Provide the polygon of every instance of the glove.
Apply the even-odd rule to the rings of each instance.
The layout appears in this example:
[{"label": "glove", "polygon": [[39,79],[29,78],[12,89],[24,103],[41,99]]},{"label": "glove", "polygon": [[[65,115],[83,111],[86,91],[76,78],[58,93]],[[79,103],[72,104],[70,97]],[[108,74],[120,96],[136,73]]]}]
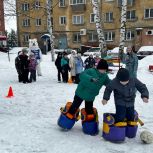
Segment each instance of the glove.
[{"label": "glove", "polygon": [[142,97],[143,102],[148,103],[148,98],[144,97],[143,99]]},{"label": "glove", "polygon": [[107,100],[103,99],[102,102],[103,105],[106,105],[107,104]]},{"label": "glove", "polygon": [[91,81],[92,82],[98,82],[100,80],[96,78],[92,78]]},{"label": "glove", "polygon": [[65,73],[64,69],[63,71],[62,69],[62,73]]}]

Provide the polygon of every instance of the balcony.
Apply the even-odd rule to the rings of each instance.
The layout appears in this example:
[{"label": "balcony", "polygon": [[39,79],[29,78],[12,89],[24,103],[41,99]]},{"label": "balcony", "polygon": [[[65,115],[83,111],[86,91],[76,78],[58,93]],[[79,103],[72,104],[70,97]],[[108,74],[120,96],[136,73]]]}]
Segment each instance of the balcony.
[{"label": "balcony", "polygon": [[71,5],[73,13],[74,12],[84,12],[86,9],[86,5],[84,4],[73,4],[75,5]]}]

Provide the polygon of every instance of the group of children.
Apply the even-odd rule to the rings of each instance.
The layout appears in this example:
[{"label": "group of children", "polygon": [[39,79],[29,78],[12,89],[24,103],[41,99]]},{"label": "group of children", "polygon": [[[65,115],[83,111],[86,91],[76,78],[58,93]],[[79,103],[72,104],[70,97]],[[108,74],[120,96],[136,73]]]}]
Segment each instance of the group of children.
[{"label": "group of children", "polygon": [[[144,84],[139,80],[135,77],[131,77],[128,69],[124,68],[120,68],[117,73],[116,77],[112,80],[110,80],[107,74],[108,68],[107,60],[101,59],[98,64],[96,68],[90,68],[86,70],[80,74],[80,82],[77,87],[75,94],[74,99],[72,103],[67,103],[61,114],[58,121],[58,125],[63,128],[66,129],[71,129],[73,126],[75,122],[69,126],[69,125],[73,119],[77,120],[80,105],[81,105],[82,101],[85,101],[85,108],[81,110],[81,115],[83,130],[86,133],[84,130],[86,128],[91,130],[89,126],[98,126],[98,124],[90,124],[96,122],[97,122],[97,113],[98,115],[96,108],[93,107],[93,102],[95,98],[99,93],[99,91],[104,84],[106,86],[103,97],[102,104],[105,105],[110,98],[111,93],[114,92],[114,98],[116,110],[116,112],[114,116],[114,124],[117,123],[124,122],[126,118],[127,122],[127,123],[132,122],[134,122],[135,118],[135,110],[134,106],[136,94],[136,89],[140,92],[143,102],[148,103],[149,95],[148,89],[147,88],[145,84]],[[86,123],[88,124],[84,126],[85,122]],[[90,132],[86,134],[91,134]]]}]

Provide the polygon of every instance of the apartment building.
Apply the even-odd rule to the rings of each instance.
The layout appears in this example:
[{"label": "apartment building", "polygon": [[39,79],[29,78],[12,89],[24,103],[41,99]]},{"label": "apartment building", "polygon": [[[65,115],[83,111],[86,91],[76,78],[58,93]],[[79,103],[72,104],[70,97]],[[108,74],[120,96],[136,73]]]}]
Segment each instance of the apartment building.
[{"label": "apartment building", "polygon": [[5,35],[5,28],[4,15],[4,7],[3,0],[0,0],[0,35]]},{"label": "apartment building", "polygon": [[[93,12],[93,8],[91,0],[53,0],[52,3],[53,33],[54,37],[54,44],[55,48],[78,48],[82,45],[98,46],[98,40],[96,28],[95,23],[95,15]],[[135,46],[136,50],[143,45],[153,45],[153,1],[149,0],[127,0],[128,3],[127,8],[127,19],[126,28],[125,45],[131,44]],[[17,11],[21,13],[17,17],[19,41],[20,41],[20,45],[27,45],[29,38],[37,38],[41,45],[43,46],[43,42],[40,38],[42,35],[48,32],[47,27],[47,16],[45,6],[46,8],[46,2],[43,0],[29,0],[29,2],[22,0],[17,0]],[[120,24],[121,10],[122,0],[99,0],[100,16],[103,20],[102,25],[104,29],[105,40],[109,49],[119,45],[120,28]]]}]

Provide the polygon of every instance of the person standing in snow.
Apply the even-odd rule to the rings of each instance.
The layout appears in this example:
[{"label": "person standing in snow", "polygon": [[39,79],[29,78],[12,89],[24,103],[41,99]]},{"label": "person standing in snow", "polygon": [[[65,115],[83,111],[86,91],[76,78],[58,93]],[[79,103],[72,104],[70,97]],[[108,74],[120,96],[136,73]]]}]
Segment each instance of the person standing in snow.
[{"label": "person standing in snow", "polygon": [[77,85],[80,81],[79,76],[82,71],[83,71],[83,67],[84,67],[83,61],[81,57],[81,55],[82,54],[78,53],[75,61],[76,75],[75,82]]},{"label": "person standing in snow", "polygon": [[86,70],[81,73],[79,77],[80,79],[80,81],[75,92],[73,103],[69,104],[70,102],[66,104],[66,109],[67,107],[66,113],[63,114],[70,120],[76,119],[78,111],[77,111],[84,100],[85,102],[85,112],[86,116],[84,121],[89,122],[87,121],[92,121],[95,123],[97,123],[97,111],[94,107],[93,109],[93,103],[95,98],[99,93],[100,90],[103,85],[107,85],[110,81],[110,80],[106,72],[108,69],[108,65],[106,61],[102,59],[101,59],[98,64],[96,68],[91,68]]},{"label": "person standing in snow", "polygon": [[27,54],[28,54],[27,48],[23,48],[21,53],[19,54],[19,58],[21,62],[21,76],[23,83],[29,83],[28,77],[29,71],[29,67],[28,69],[29,62]]},{"label": "person standing in snow", "polygon": [[76,51],[74,50],[72,50],[71,55],[69,61],[70,72],[72,81],[75,82],[76,74],[75,62],[76,60]]},{"label": "person standing in snow", "polygon": [[137,76],[138,62],[138,58],[136,54],[137,53],[134,53],[132,46],[128,46],[127,49],[127,54],[124,54],[123,59],[123,63],[127,66],[124,68],[128,69],[129,73],[130,73],[130,77],[132,77],[136,78]]},{"label": "person standing in snow", "polygon": [[18,75],[18,81],[21,82],[23,81],[22,77],[21,68],[21,58],[20,60],[19,56],[21,52],[22,51],[19,51],[17,57],[15,59],[15,67],[17,71]]},{"label": "person standing in snow", "polygon": [[96,67],[95,66],[95,61],[92,54],[91,53],[87,59],[86,57],[86,60],[84,62],[85,69],[92,68]]},{"label": "person standing in snow", "polygon": [[37,65],[36,69],[37,73],[38,76],[42,76],[41,68],[40,64],[42,60],[42,53],[40,48],[39,47],[36,39],[31,39],[33,40],[29,40],[29,55],[32,53],[30,52],[34,53],[35,57],[37,61]]},{"label": "person standing in snow", "polygon": [[58,82],[61,82],[61,76],[62,74],[62,79],[63,81],[62,69],[61,65],[62,53],[58,53],[57,57],[55,61],[55,63],[58,73]]},{"label": "person standing in snow", "polygon": [[69,59],[66,52],[65,53],[64,51],[63,56],[61,60],[61,66],[62,70],[63,82],[66,83],[68,82],[68,74],[70,69],[69,66]]},{"label": "person standing in snow", "polygon": [[149,93],[147,88],[145,84],[144,84],[136,78],[130,78],[130,74],[128,70],[124,68],[120,68],[116,76],[107,86],[104,92],[102,103],[104,105],[106,105],[108,100],[110,99],[110,96],[113,90],[114,94],[114,97],[116,110],[115,119],[115,123],[122,122],[125,120],[126,117],[127,121],[134,121],[134,116],[135,110],[134,106],[136,94],[135,96],[135,88],[141,93],[141,97],[143,101],[143,102],[148,103]]},{"label": "person standing in snow", "polygon": [[36,71],[37,61],[35,57],[34,53],[31,53],[29,56],[29,67],[30,77],[29,81],[31,84],[32,81],[36,81]]}]

